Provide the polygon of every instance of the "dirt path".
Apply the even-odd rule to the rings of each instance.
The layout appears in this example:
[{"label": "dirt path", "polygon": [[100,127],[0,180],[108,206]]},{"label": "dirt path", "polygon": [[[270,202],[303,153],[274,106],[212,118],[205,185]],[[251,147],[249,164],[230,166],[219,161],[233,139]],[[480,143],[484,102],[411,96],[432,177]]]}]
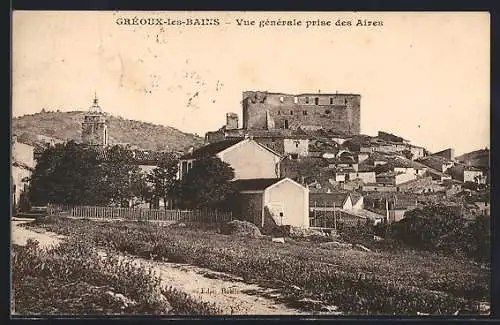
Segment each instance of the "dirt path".
[{"label": "dirt path", "polygon": [[11,224],[11,240],[12,244],[24,246],[29,238],[36,239],[41,247],[48,248],[52,246],[57,245],[66,237],[53,233],[49,233],[43,230],[37,231],[30,230],[20,226],[21,224],[30,222],[33,219],[14,219]]},{"label": "dirt path", "polygon": [[[171,286],[202,301],[214,303],[227,314],[242,315],[287,315],[309,314],[286,306],[282,303],[277,302],[280,296],[274,290],[261,287],[257,285],[245,283],[238,278],[231,275],[193,266],[193,265],[156,262],[128,256],[120,256],[133,261],[137,264],[142,264],[152,268],[161,278],[164,285]],[[43,231],[38,232],[20,227],[19,224],[28,221],[12,221],[12,242],[23,246],[29,238],[38,240],[41,246],[47,247],[58,244],[64,237],[56,234]]]}]

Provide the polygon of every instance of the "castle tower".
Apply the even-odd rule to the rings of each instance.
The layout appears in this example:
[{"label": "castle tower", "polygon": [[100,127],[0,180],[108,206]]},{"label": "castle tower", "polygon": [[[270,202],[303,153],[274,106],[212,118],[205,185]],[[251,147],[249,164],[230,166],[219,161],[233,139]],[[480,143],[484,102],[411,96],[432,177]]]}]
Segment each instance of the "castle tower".
[{"label": "castle tower", "polygon": [[102,146],[108,146],[108,132],[105,117],[101,108],[99,105],[97,96],[95,95],[93,102],[88,111],[84,116],[84,120],[82,124],[82,141],[84,144]]}]

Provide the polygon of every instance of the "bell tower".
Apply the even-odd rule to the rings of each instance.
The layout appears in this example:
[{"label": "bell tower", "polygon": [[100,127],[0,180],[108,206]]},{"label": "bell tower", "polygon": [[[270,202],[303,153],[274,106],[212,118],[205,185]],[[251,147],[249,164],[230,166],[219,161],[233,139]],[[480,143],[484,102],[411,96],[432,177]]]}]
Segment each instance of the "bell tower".
[{"label": "bell tower", "polygon": [[96,93],[93,100],[93,103],[84,117],[84,121],[82,123],[82,142],[85,144],[99,146],[108,146],[108,133],[106,121],[105,117],[101,108],[99,105]]}]

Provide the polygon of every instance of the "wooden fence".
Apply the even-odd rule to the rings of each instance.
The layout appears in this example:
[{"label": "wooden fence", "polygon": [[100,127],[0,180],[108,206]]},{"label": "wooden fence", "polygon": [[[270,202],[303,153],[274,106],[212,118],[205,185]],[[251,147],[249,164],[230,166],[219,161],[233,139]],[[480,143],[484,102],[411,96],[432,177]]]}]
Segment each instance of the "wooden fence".
[{"label": "wooden fence", "polygon": [[152,221],[194,222],[216,223],[230,221],[234,218],[230,212],[225,212],[209,210],[170,210],[158,209],[136,208],[105,207],[93,206],[73,206],[49,205],[47,211],[48,215],[64,214],[76,218],[88,218],[108,220]]},{"label": "wooden fence", "polygon": [[322,210],[319,211],[311,209],[310,214],[310,227],[331,228],[337,229],[337,228],[345,226],[350,227],[357,227],[365,224],[367,219],[348,213],[339,209],[333,209],[328,211]]}]

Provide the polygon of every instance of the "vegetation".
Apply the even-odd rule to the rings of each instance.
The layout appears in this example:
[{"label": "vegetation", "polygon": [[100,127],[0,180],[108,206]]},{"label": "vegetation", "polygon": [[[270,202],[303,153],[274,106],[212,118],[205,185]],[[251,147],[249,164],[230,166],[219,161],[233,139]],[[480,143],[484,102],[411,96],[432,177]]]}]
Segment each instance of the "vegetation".
[{"label": "vegetation", "polygon": [[183,207],[193,208],[216,207],[223,209],[224,207],[229,208],[226,204],[236,193],[232,183],[230,182],[234,177],[234,169],[228,164],[216,157],[204,157],[195,161],[193,166],[180,182],[177,189],[177,194],[179,197]]},{"label": "vegetation", "polygon": [[68,314],[179,314],[220,314],[219,310],[212,305],[197,302],[187,295],[181,294],[174,289],[161,287],[159,278],[149,270],[135,266],[127,261],[121,261],[115,257],[100,257],[95,250],[84,241],[73,241],[62,243],[58,247],[47,250],[39,247],[37,241],[29,240],[26,246],[14,246],[12,257],[13,308],[15,313],[24,315],[35,314],[53,315]]},{"label": "vegetation", "polygon": [[143,196],[144,180],[137,165],[133,163],[131,152],[125,148],[116,145],[108,150],[106,159],[100,158],[96,150],[71,141],[65,144],[59,144],[46,150],[39,159],[31,177],[31,187],[29,193],[30,201],[35,205],[42,205],[47,203],[97,205],[113,204],[118,205],[135,197]]},{"label": "vegetation", "polygon": [[[146,150],[169,151],[182,151],[192,146],[197,148],[203,144],[203,139],[195,135],[183,132],[171,127],[125,119],[111,115],[105,114],[108,125],[109,139],[111,143],[126,143]],[[72,140],[79,141],[81,136],[81,125],[85,112],[81,111],[63,112],[45,111],[39,113],[13,118],[12,123],[13,134],[18,135],[22,141],[30,143],[36,142],[38,135],[56,138],[64,141],[68,141]]]},{"label": "vegetation", "polygon": [[159,200],[175,199],[180,207],[194,209],[206,208],[231,209],[231,205],[225,204],[236,197],[236,192],[231,182],[234,177],[234,171],[228,164],[215,157],[207,157],[197,160],[181,181],[177,181],[178,161],[174,154],[166,153],[161,157],[157,167],[148,173],[143,173],[135,161],[132,152],[129,148],[116,145],[102,152],[90,147],[71,141],[48,148],[41,156],[32,174],[29,198],[34,205],[57,204],[80,205],[104,205],[127,206],[130,201],[157,204]]},{"label": "vegetation", "polygon": [[462,155],[455,158],[457,160],[464,163],[464,164],[474,166],[480,168],[488,168],[489,170],[490,162],[490,151],[486,146],[486,148],[466,153]]},{"label": "vegetation", "polygon": [[486,216],[480,216],[471,221],[458,216],[454,210],[446,206],[425,206],[405,213],[405,218],[391,225],[389,229],[389,237],[415,248],[468,256],[479,260],[483,262],[489,262],[491,257],[490,248],[490,217]]},{"label": "vegetation", "polygon": [[[168,199],[173,196],[177,184],[176,179],[177,174],[178,170],[178,160],[173,155],[169,154],[164,157],[159,161],[158,166],[149,173],[145,178],[152,184],[150,194],[150,198],[151,202],[155,202],[162,198],[165,203]],[[167,207],[165,204],[165,210]]]},{"label": "vegetation", "polygon": [[406,149],[402,151],[402,153],[405,157],[405,158],[410,160],[413,159],[414,155],[411,151],[411,150]]},{"label": "vegetation", "polygon": [[216,233],[186,228],[157,227],[146,224],[129,223],[99,224],[83,221],[60,219],[57,223],[43,226],[50,230],[94,243],[99,246],[111,247],[119,251],[147,258],[166,259],[172,262],[183,262],[237,275],[265,286],[277,286],[289,302],[306,298],[320,300],[327,304],[335,305],[347,314],[415,314],[419,312],[435,314],[478,313],[478,301],[489,300],[490,291],[489,280],[489,269],[465,260],[428,253],[424,254],[412,251],[393,253],[370,253],[341,249],[323,249],[311,243],[289,241],[278,246],[264,237],[254,238],[221,235]]}]

